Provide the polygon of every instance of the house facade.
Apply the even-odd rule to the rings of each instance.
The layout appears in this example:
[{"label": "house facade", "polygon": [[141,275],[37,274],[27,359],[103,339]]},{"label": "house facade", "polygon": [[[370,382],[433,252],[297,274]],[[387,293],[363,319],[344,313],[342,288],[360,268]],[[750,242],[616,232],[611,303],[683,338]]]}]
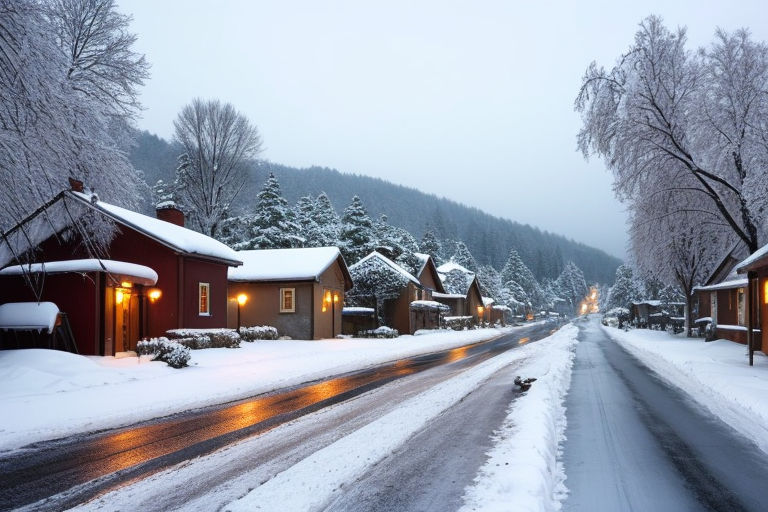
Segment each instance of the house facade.
[{"label": "house facade", "polygon": [[752,364],[752,351],[761,351],[768,356],[768,244],[738,264],[736,268],[739,275],[747,277],[747,286],[744,294],[746,299],[746,325],[752,327],[751,340],[747,337],[747,342],[751,342],[749,349],[750,355],[750,364]]},{"label": "house facade", "polygon": [[[227,268],[241,264],[235,251],[211,238],[182,226],[184,216],[170,204],[159,210],[157,219],[98,200],[94,195],[77,191],[65,191],[34,215],[9,231],[5,249],[12,249],[13,237],[25,232],[35,233],[39,251],[25,257],[21,266],[15,261],[0,272],[0,303],[39,300],[54,302],[69,317],[78,350],[81,354],[110,355],[135,349],[137,341],[143,338],[161,336],[171,328],[217,328],[227,326]],[[75,223],[84,222],[93,215],[114,223],[116,230],[114,237],[104,250],[105,258],[94,258],[85,240],[69,226],[46,221],[49,231],[39,230],[40,216],[56,217],[58,209],[80,213],[82,219],[74,218]]]},{"label": "house facade", "polygon": [[[451,262],[439,266],[437,270],[446,293],[434,293],[434,299],[450,307],[452,316],[472,316],[475,323],[480,323],[486,315],[485,308],[479,284],[475,274],[467,269],[457,264]],[[455,279],[451,276],[464,276],[460,279]]]},{"label": "house facade", "polygon": [[[269,325],[275,327],[280,335],[298,339],[317,339],[332,338],[342,333],[342,310],[346,293],[353,285],[346,263],[336,247],[239,251],[238,256],[243,262],[243,266],[230,269],[228,277],[228,327],[238,328],[238,306],[241,326]],[[238,302],[238,297],[244,297],[242,306]]]}]

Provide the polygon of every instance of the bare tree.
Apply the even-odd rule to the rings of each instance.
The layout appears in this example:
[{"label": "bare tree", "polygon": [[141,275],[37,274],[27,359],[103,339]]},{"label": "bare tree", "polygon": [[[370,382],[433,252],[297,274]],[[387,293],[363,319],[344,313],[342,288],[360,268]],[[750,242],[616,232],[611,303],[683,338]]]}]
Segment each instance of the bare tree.
[{"label": "bare tree", "polygon": [[148,77],[148,65],[144,56],[133,51],[136,35],[127,31],[132,17],[118,13],[114,0],[51,0],[46,7],[46,13],[54,27],[57,43],[65,53],[67,62],[66,77],[73,83],[76,90],[100,103],[107,114],[133,118],[141,108],[138,99],[138,89]]},{"label": "bare tree", "polygon": [[[753,253],[760,244],[759,225],[768,202],[768,193],[755,193],[752,184],[765,191],[767,180],[765,115],[768,98],[765,92],[768,81],[768,51],[764,45],[752,42],[746,30],[730,35],[720,31],[711,49],[694,54],[686,49],[686,31],[681,28],[673,32],[664,27],[660,18],[652,16],[644,19],[635,37],[635,42],[612,69],[606,70],[592,63],[585,74],[575,107],[583,116],[583,127],[579,134],[578,144],[585,156],[596,154],[603,157],[614,174],[616,194],[622,199],[633,199],[651,190],[675,190],[693,192],[699,203],[708,203],[712,210]],[[692,179],[678,180],[684,174]]]},{"label": "bare tree", "polygon": [[229,103],[223,104],[219,100],[205,101],[195,98],[191,104],[184,107],[174,122],[176,140],[183,146],[185,152],[180,159],[180,165],[177,171],[177,192],[189,216],[193,228],[214,237],[219,226],[247,179],[246,161],[255,157],[261,152],[261,138],[257,128]]},{"label": "bare tree", "polygon": [[[81,91],[67,75],[70,64],[56,37],[56,28],[47,16],[48,6],[32,0],[0,0],[0,140],[0,225],[0,231],[7,230],[67,186],[67,177],[78,178],[97,190],[102,198],[129,206],[135,200],[136,174],[124,154],[109,133],[112,120],[104,115],[104,105]],[[110,226],[88,221],[80,227],[84,235],[92,237],[95,244],[108,242],[112,232]],[[50,225],[59,225],[61,219],[51,219]]]}]

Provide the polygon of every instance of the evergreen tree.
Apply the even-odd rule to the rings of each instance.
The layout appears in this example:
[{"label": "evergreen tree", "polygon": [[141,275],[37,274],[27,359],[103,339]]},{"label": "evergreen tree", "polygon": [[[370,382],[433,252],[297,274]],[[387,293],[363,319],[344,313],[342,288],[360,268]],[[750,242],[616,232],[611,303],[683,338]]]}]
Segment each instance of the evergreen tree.
[{"label": "evergreen tree", "polygon": [[500,273],[491,265],[483,265],[478,269],[477,278],[483,296],[493,298],[501,304],[502,290],[502,281]]},{"label": "evergreen tree", "polygon": [[454,262],[473,272],[477,272],[478,266],[476,260],[467,247],[462,241],[459,241],[456,246],[456,250],[451,259]]},{"label": "evergreen tree", "polygon": [[474,277],[474,274],[464,272],[458,269],[453,269],[446,274],[442,284],[448,294],[466,295]]},{"label": "evergreen tree", "polygon": [[282,197],[277,179],[271,172],[262,189],[257,195],[256,213],[243,215],[235,218],[227,219],[222,227],[222,233],[221,240],[238,250],[251,249],[270,249],[300,247],[304,241],[299,235],[300,229],[287,205],[287,201]]},{"label": "evergreen tree", "polygon": [[318,246],[340,246],[340,240],[341,222],[329,198],[325,192],[321,192],[317,197],[315,203],[314,218],[318,231],[313,238],[317,242]]},{"label": "evergreen tree", "polygon": [[364,206],[359,197],[355,195],[350,204],[344,211],[340,236],[340,243],[339,247],[347,262],[357,262],[372,251],[376,244],[377,239],[373,223],[368,215]]},{"label": "evergreen tree", "polygon": [[642,291],[638,284],[631,267],[627,265],[620,265],[617,269],[614,284],[609,290],[606,305],[606,311],[618,307],[630,309],[632,302],[642,299]]},{"label": "evergreen tree", "polygon": [[544,304],[543,294],[535,277],[529,268],[523,262],[516,250],[512,249],[509,253],[508,258],[501,272],[501,278],[503,282],[514,282],[522,287],[528,300],[537,308]]},{"label": "evergreen tree", "polygon": [[310,196],[302,196],[297,202],[293,210],[293,217],[299,229],[299,234],[303,242],[302,247],[322,247],[319,238],[320,232],[319,227],[315,219],[317,206],[315,200]]},{"label": "evergreen tree", "polygon": [[555,284],[556,289],[559,290],[561,297],[569,302],[571,306],[575,309],[582,299],[586,297],[588,289],[583,273],[573,262],[569,261],[556,281]]},{"label": "evergreen tree", "polygon": [[442,263],[441,259],[442,246],[439,240],[432,231],[433,230],[427,229],[423,235],[419,247],[419,252],[432,256],[438,266]]}]

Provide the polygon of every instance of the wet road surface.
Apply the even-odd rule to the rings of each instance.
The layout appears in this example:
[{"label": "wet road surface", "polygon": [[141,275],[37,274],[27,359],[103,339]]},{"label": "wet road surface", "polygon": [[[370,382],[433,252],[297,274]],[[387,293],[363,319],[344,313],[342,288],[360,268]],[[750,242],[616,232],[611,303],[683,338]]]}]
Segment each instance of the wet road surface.
[{"label": "wet road surface", "polygon": [[749,441],[655,374],[608,337],[594,318],[581,326],[571,386],[566,402],[568,423],[563,458],[569,495],[563,506],[564,511],[737,511],[768,511],[768,493],[766,483],[768,476],[768,457]]},{"label": "wet road surface", "polygon": [[[235,442],[266,431],[299,417],[360,395],[398,379],[442,365],[469,367],[516,346],[521,337],[530,337],[532,341],[548,335],[553,325],[534,325],[490,341],[403,360],[388,365],[229,404],[177,415],[127,428],[31,445],[13,455],[0,458],[0,511],[34,503],[36,509],[60,509],[77,504],[128,482],[134,481],[188,459],[209,453]],[[40,501],[56,494],[55,500]]]}]

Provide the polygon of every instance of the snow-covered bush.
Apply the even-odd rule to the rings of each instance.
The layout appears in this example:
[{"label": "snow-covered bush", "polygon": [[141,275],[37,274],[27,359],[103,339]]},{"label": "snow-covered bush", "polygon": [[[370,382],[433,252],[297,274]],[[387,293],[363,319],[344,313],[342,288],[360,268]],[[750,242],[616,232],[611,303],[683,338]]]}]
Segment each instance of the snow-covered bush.
[{"label": "snow-covered bush", "polygon": [[173,329],[166,332],[168,338],[175,340],[192,349],[213,348],[238,348],[240,345],[240,336],[234,329],[220,328],[214,328],[210,329]]},{"label": "snow-covered bush", "polygon": [[263,326],[241,327],[239,330],[239,334],[242,340],[248,342],[252,342],[256,340],[278,340],[278,331],[274,326]]},{"label": "snow-covered bush", "polygon": [[398,330],[386,326],[382,326],[375,329],[369,330],[359,331],[355,337],[362,338],[395,338],[399,336]]},{"label": "snow-covered bush", "polygon": [[148,340],[142,340],[137,343],[137,353],[140,355],[154,355],[153,360],[166,362],[170,366],[177,369],[187,366],[191,356],[189,348],[174,340],[170,340],[164,337],[152,338]]},{"label": "snow-covered bush", "polygon": [[472,316],[455,316],[453,317],[443,317],[443,326],[441,327],[458,331],[472,328],[474,324],[474,320]]},{"label": "snow-covered bush", "polygon": [[604,313],[602,320],[603,325],[614,327],[623,327],[623,324],[629,321],[630,317],[630,313],[629,309],[622,307],[614,307]]}]

